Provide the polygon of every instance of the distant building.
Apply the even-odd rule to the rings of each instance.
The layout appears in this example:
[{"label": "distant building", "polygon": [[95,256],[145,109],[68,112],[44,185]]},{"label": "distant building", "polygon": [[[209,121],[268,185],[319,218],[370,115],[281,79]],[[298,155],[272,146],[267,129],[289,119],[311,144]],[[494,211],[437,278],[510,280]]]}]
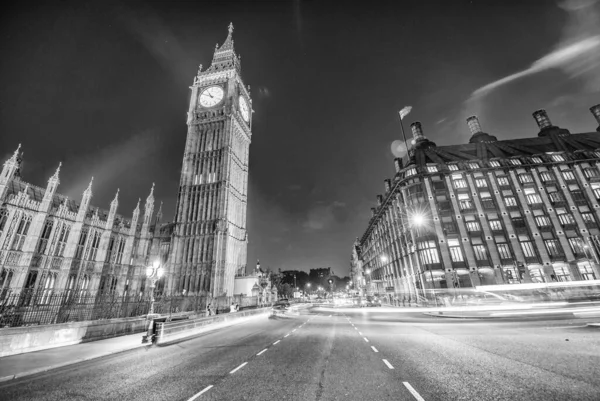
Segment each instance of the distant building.
[{"label": "distant building", "polygon": [[[366,230],[353,250],[353,268],[362,263],[362,272],[376,293],[398,299],[421,296],[424,288],[467,287],[490,284],[584,280],[600,279],[600,270],[598,266],[600,206],[600,132],[571,134],[568,130],[554,126],[543,109],[533,114],[540,130],[536,138],[501,140],[483,131],[476,117],[466,119],[472,136],[468,144],[444,146],[438,146],[425,137],[420,123],[416,122],[411,125],[414,147],[410,150],[408,163],[404,166],[399,158],[395,160],[396,174],[393,180],[385,179],[385,194],[379,196]],[[600,104],[590,109],[600,124]]]},{"label": "distant building", "polygon": [[326,267],[328,268],[324,268],[310,269],[309,274],[309,275],[312,279],[312,277],[325,278],[330,276],[333,274],[330,267]]}]

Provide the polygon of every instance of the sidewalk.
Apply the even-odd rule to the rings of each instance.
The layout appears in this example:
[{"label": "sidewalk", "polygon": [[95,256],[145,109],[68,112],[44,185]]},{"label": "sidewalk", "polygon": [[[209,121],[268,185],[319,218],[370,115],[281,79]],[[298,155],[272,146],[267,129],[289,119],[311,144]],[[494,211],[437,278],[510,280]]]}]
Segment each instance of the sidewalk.
[{"label": "sidewalk", "polygon": [[60,367],[125,351],[140,347],[147,346],[147,344],[142,344],[142,337],[146,332],[124,336],[121,336],[107,339],[54,348],[33,352],[8,356],[0,358],[0,382],[6,381]]}]

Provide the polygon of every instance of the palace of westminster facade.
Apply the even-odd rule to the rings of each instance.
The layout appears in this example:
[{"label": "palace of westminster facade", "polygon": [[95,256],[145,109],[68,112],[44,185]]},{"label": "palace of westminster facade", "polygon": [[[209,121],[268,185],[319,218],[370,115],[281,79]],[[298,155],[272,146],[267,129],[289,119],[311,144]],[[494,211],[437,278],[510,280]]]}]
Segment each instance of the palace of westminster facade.
[{"label": "palace of westminster facade", "polygon": [[183,293],[216,296],[233,294],[235,274],[246,266],[247,244],[246,219],[249,146],[251,138],[252,103],[248,88],[243,84],[241,76],[241,61],[234,51],[232,35],[233,27],[230,23],[228,37],[221,46],[216,47],[210,67],[203,72],[201,66],[193,83],[187,121],[188,128],[174,223],[161,224],[162,212],[160,207],[155,215],[154,184],[141,211],[139,201],[130,218],[117,214],[119,202],[118,190],[107,211],[92,206],[93,179],[84,191],[79,202],[58,194],[60,165],[48,181],[46,188],[37,187],[22,180],[21,173],[22,155],[20,147],[4,163],[0,177],[0,298],[23,291],[40,291],[48,294],[67,291],[83,291],[91,293],[132,295],[143,294],[147,286],[146,267],[159,260],[166,273],[158,283],[157,290],[166,293]]},{"label": "palace of westminster facade", "polygon": [[[539,127],[538,136],[531,138],[501,140],[483,131],[476,116],[467,119],[471,137],[468,144],[438,146],[424,136],[421,124],[417,121],[411,125],[413,146],[405,163],[400,159],[395,159],[396,174],[393,179],[385,179],[385,194],[377,196],[377,203],[364,234],[353,245],[351,257],[351,279],[368,293],[384,296],[391,300],[418,299],[423,289],[468,287],[537,282],[599,280],[600,273],[600,126],[593,132],[573,134],[567,130],[553,125],[544,109],[532,113]],[[589,109],[600,125],[600,104]]]}]

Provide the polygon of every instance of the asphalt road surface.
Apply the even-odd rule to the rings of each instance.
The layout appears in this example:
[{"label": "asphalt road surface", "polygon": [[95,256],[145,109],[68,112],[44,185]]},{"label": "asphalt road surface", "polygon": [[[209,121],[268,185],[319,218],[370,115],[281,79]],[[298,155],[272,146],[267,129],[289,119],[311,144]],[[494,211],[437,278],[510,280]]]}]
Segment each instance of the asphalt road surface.
[{"label": "asphalt road surface", "polygon": [[600,328],[587,327],[586,322],[599,322],[600,318],[537,320],[463,320],[439,318],[391,308],[345,309],[314,308],[297,315],[257,320],[210,333],[169,346],[141,348],[0,384],[0,399],[5,400],[224,400],[377,400],[593,400],[600,401]]}]

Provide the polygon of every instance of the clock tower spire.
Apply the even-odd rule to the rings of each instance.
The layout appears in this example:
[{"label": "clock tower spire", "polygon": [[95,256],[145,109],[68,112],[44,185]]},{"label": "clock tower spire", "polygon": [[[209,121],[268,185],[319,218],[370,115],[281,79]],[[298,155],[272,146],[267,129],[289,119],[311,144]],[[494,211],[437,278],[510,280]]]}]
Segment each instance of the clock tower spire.
[{"label": "clock tower spire", "polygon": [[233,295],[234,275],[246,263],[247,245],[246,220],[248,165],[249,146],[251,141],[251,98],[241,76],[241,59],[234,51],[233,24],[229,24],[227,37],[221,46],[216,46],[210,66],[204,72],[201,65],[193,82],[187,120],[188,127],[176,210],[173,246],[170,258],[172,276],[169,281],[171,291],[215,296]]}]

